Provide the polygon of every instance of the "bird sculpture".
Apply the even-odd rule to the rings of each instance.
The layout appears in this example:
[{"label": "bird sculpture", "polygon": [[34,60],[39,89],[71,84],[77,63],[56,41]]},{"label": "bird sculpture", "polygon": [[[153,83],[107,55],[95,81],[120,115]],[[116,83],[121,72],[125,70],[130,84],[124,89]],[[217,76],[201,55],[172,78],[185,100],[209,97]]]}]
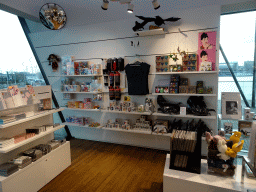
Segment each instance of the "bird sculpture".
[{"label": "bird sculpture", "polygon": [[174,22],[179,20],[182,18],[170,17],[172,18],[163,19],[159,16],[153,17],[149,17],[137,16],[137,15],[135,16],[144,21],[141,23],[137,22],[136,20],[135,25],[133,28],[133,31],[136,31],[144,29],[144,27],[147,23],[152,22],[153,22],[159,27],[164,24],[165,24],[165,20],[166,21]]}]

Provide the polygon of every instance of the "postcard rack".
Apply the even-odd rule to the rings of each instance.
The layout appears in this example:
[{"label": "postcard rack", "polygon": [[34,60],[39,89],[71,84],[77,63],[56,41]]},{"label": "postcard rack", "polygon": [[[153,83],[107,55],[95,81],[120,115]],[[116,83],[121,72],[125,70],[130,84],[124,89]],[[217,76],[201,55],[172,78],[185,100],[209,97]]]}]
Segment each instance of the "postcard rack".
[{"label": "postcard rack", "polygon": [[[198,129],[197,132],[194,132],[196,136],[195,135],[194,141],[190,139],[191,140],[179,138],[178,139],[172,136],[171,135],[170,148],[170,164],[169,168],[172,169],[183,171],[200,174],[201,172],[201,146],[202,130]],[[193,144],[194,142],[194,146],[193,148]]]}]

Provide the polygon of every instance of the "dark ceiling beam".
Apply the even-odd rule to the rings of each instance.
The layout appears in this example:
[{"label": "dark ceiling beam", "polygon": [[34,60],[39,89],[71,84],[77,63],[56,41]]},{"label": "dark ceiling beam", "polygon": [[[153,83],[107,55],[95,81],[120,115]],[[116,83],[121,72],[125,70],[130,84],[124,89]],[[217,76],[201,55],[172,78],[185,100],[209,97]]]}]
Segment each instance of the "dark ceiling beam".
[{"label": "dark ceiling beam", "polygon": [[37,22],[39,22],[40,24],[40,22],[39,18],[38,18],[34,16],[18,10],[9,6],[5,5],[1,3],[0,4],[0,10],[2,10],[15,15],[22,17],[26,19],[31,20]]}]

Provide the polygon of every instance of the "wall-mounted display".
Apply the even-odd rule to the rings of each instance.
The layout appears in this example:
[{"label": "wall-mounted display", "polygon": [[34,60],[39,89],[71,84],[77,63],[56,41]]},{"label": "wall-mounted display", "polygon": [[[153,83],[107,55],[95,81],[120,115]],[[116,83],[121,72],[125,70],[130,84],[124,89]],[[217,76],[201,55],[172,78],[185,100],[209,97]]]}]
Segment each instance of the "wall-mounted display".
[{"label": "wall-mounted display", "polygon": [[242,118],[241,109],[241,100],[240,93],[238,92],[222,92],[221,95],[221,103],[222,107],[221,110],[222,115],[222,119],[240,119]]},{"label": "wall-mounted display", "polygon": [[215,71],[216,59],[216,36],[217,32],[215,31],[210,31],[208,32],[200,32],[198,35],[198,59],[199,61],[197,66],[197,70],[200,71]]}]

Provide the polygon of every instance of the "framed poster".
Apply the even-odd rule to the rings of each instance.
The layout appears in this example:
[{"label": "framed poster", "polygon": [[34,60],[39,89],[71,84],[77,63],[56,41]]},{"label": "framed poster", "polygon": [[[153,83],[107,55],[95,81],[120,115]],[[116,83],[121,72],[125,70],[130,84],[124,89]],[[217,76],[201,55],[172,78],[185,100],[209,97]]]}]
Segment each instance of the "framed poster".
[{"label": "framed poster", "polygon": [[215,31],[210,31],[208,32],[200,32],[198,35],[198,63],[197,70],[200,71],[215,71],[216,59],[216,36],[217,32]]},{"label": "framed poster", "polygon": [[238,92],[222,92],[221,95],[221,101],[222,109],[221,107],[222,115],[222,119],[240,119],[242,118],[241,109],[241,100],[240,93]]}]

